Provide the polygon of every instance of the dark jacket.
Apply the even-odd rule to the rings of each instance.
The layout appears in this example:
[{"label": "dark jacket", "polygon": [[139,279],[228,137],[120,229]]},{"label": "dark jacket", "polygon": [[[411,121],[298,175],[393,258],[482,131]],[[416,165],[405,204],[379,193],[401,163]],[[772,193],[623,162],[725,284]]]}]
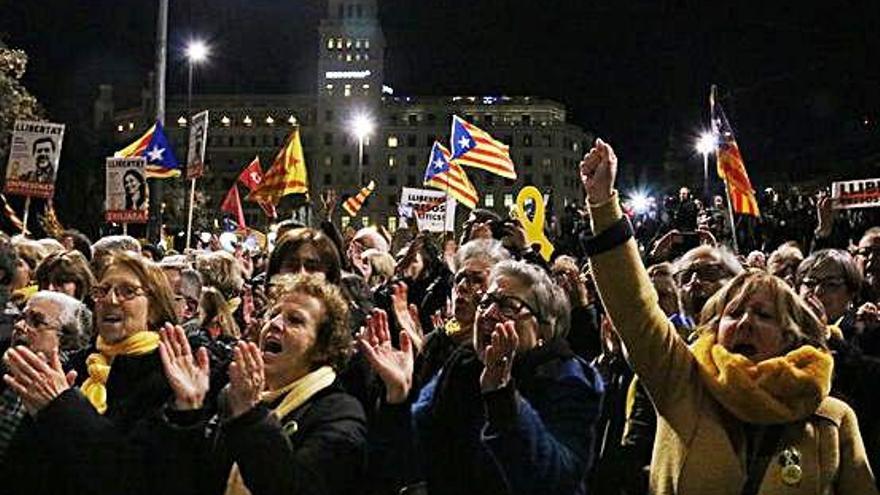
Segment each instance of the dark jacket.
[{"label": "dark jacket", "polygon": [[360,403],[344,391],[337,382],[316,394],[305,403],[279,421],[270,411],[278,404],[260,405],[227,423],[216,416],[210,418],[202,411],[179,412],[167,409],[157,430],[161,440],[160,450],[180,452],[181,459],[169,472],[159,473],[168,485],[161,493],[224,494],[233,463],[237,463],[246,485],[253,495],[296,494],[331,494],[358,493],[365,468],[366,421]]},{"label": "dark jacket", "polygon": [[[108,410],[101,416],[77,388],[68,389],[46,406],[35,418],[26,417],[12,442],[7,470],[3,475],[3,491],[9,494],[103,494],[157,493],[154,481],[146,476],[145,466],[162,470],[162,464],[173,463],[172,454],[152,459],[148,458],[149,445],[153,440],[151,421],[172,395],[165,379],[158,351],[139,356],[119,356],[114,359],[107,384]],[[85,357],[94,349],[89,349],[71,357],[80,382],[86,380]]]},{"label": "dark jacket", "polygon": [[603,389],[601,379],[592,367],[578,359],[568,349],[549,344],[516,357],[513,374],[514,380],[507,387],[485,394],[480,393],[479,382],[482,366],[471,349],[463,347],[456,350],[444,367],[421,391],[417,400],[409,407],[389,406],[385,425],[398,435],[396,453],[416,459],[404,445],[411,438],[420,464],[404,472],[411,477],[407,482],[424,479],[431,495],[474,493],[484,494],[585,493],[585,476],[591,464],[595,425],[600,411]]}]

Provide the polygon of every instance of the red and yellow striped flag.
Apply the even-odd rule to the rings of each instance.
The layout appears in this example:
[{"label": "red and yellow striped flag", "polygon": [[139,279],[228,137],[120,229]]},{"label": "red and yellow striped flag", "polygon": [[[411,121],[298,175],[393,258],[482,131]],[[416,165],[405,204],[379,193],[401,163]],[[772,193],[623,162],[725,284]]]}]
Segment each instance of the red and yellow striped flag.
[{"label": "red and yellow striped flag", "polygon": [[284,146],[279,152],[269,170],[264,174],[263,179],[258,188],[250,193],[246,200],[253,201],[262,201],[277,204],[282,197],[291,194],[301,193],[308,195],[308,186],[307,171],[300,139],[299,128],[296,128],[288,138]]},{"label": "red and yellow striped flag", "polygon": [[5,216],[8,218],[15,228],[24,233],[25,227],[23,222],[18,216],[14,209],[10,206],[4,194],[0,194],[0,199],[3,203],[4,211]]},{"label": "red and yellow striped flag", "polygon": [[348,198],[342,205],[346,212],[351,216],[356,216],[366,200],[375,189],[375,181],[371,181],[366,187],[363,187],[357,195]]},{"label": "red and yellow striped flag", "polygon": [[732,129],[720,105],[714,101],[714,91],[710,97],[712,128],[718,140],[716,153],[717,167],[717,172],[720,178],[725,181],[731,203],[732,208],[735,213],[760,217],[756,196],[748,175]]}]

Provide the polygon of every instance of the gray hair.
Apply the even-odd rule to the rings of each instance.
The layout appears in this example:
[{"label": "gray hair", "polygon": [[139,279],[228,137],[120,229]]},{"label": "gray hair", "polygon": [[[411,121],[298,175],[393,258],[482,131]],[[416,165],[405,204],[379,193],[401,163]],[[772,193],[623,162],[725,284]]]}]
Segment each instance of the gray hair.
[{"label": "gray hair", "polygon": [[79,350],[87,346],[91,335],[92,325],[92,316],[90,310],[79,300],[63,293],[46,290],[40,290],[29,299],[29,303],[43,300],[51,303],[59,308],[58,318],[60,323],[60,350],[67,352]]},{"label": "gray hair", "polygon": [[202,285],[203,285],[201,273],[194,269],[188,268],[181,271],[180,289],[179,290],[181,295],[188,296],[198,300],[202,291]]},{"label": "gray hair", "polygon": [[455,254],[453,271],[456,271],[467,261],[471,259],[481,259],[485,260],[491,265],[495,265],[510,258],[509,252],[505,249],[500,241],[492,239],[478,239],[467,242],[460,247]]},{"label": "gray hair", "polygon": [[192,266],[187,256],[185,255],[177,254],[175,255],[168,255],[162,258],[158,263],[161,268],[165,268],[183,270],[189,268]]},{"label": "gray hair", "polygon": [[114,253],[120,251],[130,251],[139,254],[141,253],[141,247],[139,242],[134,237],[126,235],[113,235],[103,237],[97,240],[92,246],[92,253],[93,257],[102,253]]},{"label": "gray hair", "polygon": [[541,323],[549,326],[551,338],[566,337],[570,326],[570,304],[567,296],[561,288],[553,282],[547,272],[537,266],[521,260],[506,260],[494,265],[490,275],[490,283],[499,276],[512,277],[518,279],[531,291],[535,305],[535,309],[539,314],[535,315]]},{"label": "gray hair", "polygon": [[731,277],[735,276],[744,271],[743,267],[734,254],[725,247],[718,247],[707,245],[703,245],[692,248],[673,263],[673,274],[677,274],[687,268],[697,257],[708,255],[717,259],[729,273]]},{"label": "gray hair", "polygon": [[854,259],[850,253],[846,251],[837,249],[823,249],[813,253],[801,262],[798,267],[796,276],[797,286],[800,286],[804,279],[812,270],[817,269],[821,266],[830,263],[837,265],[841,269],[848,290],[850,294],[858,294],[862,284],[863,278],[857,267]]}]

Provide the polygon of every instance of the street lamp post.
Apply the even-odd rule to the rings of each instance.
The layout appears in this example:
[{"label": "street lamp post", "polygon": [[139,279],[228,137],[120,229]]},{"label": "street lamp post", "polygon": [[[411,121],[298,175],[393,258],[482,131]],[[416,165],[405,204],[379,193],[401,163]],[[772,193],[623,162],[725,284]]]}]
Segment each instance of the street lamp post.
[{"label": "street lamp post", "polygon": [[361,186],[364,180],[363,173],[364,141],[373,133],[375,125],[371,118],[364,114],[359,114],[354,116],[351,122],[351,131],[358,141],[358,162],[357,185]]},{"label": "street lamp post", "polygon": [[697,141],[695,148],[703,156],[703,190],[704,200],[708,202],[710,199],[710,194],[708,174],[708,156],[715,151],[717,141],[714,133],[708,132],[704,132]]},{"label": "street lamp post", "polygon": [[[193,73],[194,65],[205,60],[209,54],[209,50],[206,44],[202,41],[198,40],[193,40],[186,48],[185,53],[188,63],[187,107],[187,126],[191,125],[192,115],[192,105]],[[185,246],[189,248],[191,240],[195,186],[196,178],[191,178],[190,191],[188,204],[187,225]]]}]

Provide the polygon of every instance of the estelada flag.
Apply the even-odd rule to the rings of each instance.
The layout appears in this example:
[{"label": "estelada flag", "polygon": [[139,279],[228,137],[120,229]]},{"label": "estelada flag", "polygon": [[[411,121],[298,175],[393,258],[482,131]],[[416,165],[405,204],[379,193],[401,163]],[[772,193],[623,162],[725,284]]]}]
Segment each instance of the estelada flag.
[{"label": "estelada flag", "polygon": [[[259,155],[255,157],[246,168],[242,170],[237,180],[251,192],[259,187],[263,180],[263,174],[259,158]],[[273,219],[277,217],[275,206],[271,203],[264,201],[259,201],[258,203],[268,217]]]},{"label": "estelada flag", "polygon": [[368,185],[360,190],[360,192],[356,195],[347,199],[342,206],[350,216],[356,216],[366,200],[368,198],[375,188],[375,182],[371,180]]},{"label": "estelada flag", "polygon": [[717,172],[720,178],[725,181],[733,210],[736,213],[759,217],[760,214],[754,190],[749,178],[731,126],[720,104],[715,101],[715,90],[714,85],[710,94],[710,104],[712,127],[713,132],[718,140],[716,152]]},{"label": "estelada flag", "polygon": [[452,128],[450,137],[451,151],[451,160],[459,165],[479,168],[500,176],[510,179],[516,179],[517,175],[509,151],[509,146],[495,139],[488,133],[457,116],[453,116]]},{"label": "estelada flag", "polygon": [[299,128],[295,128],[288,138],[284,146],[279,152],[270,168],[263,177],[263,181],[257,189],[251,192],[247,199],[253,201],[264,201],[276,205],[281,198],[290,194],[300,193],[308,195],[308,185],[307,172],[300,140]]},{"label": "estelada flag", "polygon": [[227,212],[234,216],[235,216],[239,228],[246,228],[245,218],[238,191],[238,185],[234,183],[227,193],[221,205],[221,211]]},{"label": "estelada flag", "polygon": [[168,139],[164,132],[161,122],[157,120],[155,124],[148,129],[145,134],[123,149],[113,155],[118,158],[137,157],[146,157],[146,178],[162,179],[181,176],[181,169]]},{"label": "estelada flag", "polygon": [[443,191],[471,209],[475,208],[478,201],[478,193],[461,166],[454,162],[450,161],[451,155],[449,151],[438,142],[434,142],[431,154],[424,178],[424,185],[433,187]]}]

